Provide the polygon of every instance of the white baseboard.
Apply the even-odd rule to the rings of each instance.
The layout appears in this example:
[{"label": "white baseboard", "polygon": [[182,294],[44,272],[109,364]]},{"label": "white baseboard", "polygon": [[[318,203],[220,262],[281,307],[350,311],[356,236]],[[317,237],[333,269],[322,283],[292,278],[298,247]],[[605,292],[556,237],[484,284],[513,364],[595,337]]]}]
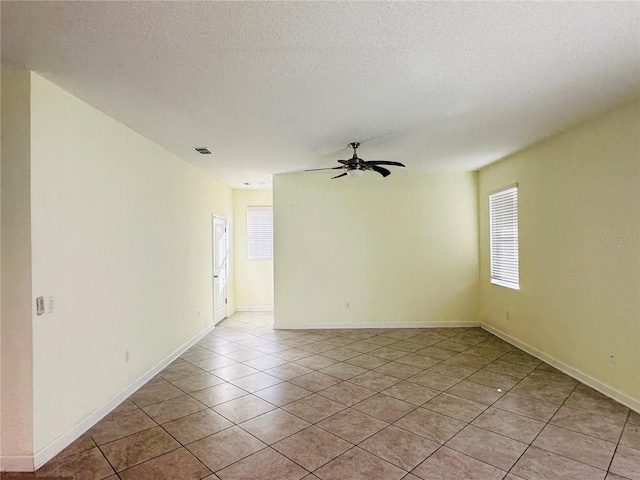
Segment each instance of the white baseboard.
[{"label": "white baseboard", "polygon": [[108,414],[127,398],[193,345],[199,341],[215,327],[213,325],[209,325],[190,340],[178,348],[154,367],[145,373],[122,391],[86,417],[69,430],[45,447],[36,452],[33,456],[0,456],[0,471],[12,471],[27,472],[36,470],[63,450]]},{"label": "white baseboard", "polygon": [[274,306],[238,306],[235,311],[240,312],[270,312],[274,310]]},{"label": "white baseboard", "polygon": [[529,345],[520,341],[496,328],[483,322],[480,326],[487,331],[497,336],[503,340],[515,346],[579,381],[599,392],[607,396],[633,410],[640,413],[640,401],[633,398],[607,385],[577,369],[568,365]]},{"label": "white baseboard", "polygon": [[449,328],[466,327],[471,328],[480,326],[480,322],[448,321],[442,322],[403,322],[371,323],[346,323],[334,324],[330,323],[322,324],[284,324],[278,323],[274,324],[274,329],[346,329],[397,328]]}]

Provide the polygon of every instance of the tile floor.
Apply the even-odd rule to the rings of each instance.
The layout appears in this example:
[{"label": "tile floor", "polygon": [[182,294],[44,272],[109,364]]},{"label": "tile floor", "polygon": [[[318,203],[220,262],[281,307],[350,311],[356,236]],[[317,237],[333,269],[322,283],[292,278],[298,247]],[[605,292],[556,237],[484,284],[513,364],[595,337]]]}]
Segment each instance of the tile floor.
[{"label": "tile floor", "polygon": [[238,313],[227,319],[36,474],[3,474],[3,478],[56,478],[128,480],[164,479],[357,480],[490,480],[495,479],[640,480],[640,416],[479,328],[284,331],[272,330],[270,314]]}]

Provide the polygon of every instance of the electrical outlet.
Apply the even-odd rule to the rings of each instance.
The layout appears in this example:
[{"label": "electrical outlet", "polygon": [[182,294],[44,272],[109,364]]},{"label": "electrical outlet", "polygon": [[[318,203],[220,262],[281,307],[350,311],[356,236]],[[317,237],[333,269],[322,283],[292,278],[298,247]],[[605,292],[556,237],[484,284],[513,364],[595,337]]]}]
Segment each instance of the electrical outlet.
[{"label": "electrical outlet", "polygon": [[125,349],[125,363],[128,363],[130,359],[130,352],[128,348],[126,351]]},{"label": "electrical outlet", "polygon": [[616,357],[614,352],[609,352],[609,359],[610,363],[616,364]]},{"label": "electrical outlet", "polygon": [[505,316],[506,320],[510,320],[510,312],[508,311],[506,311],[506,315]]},{"label": "electrical outlet", "polygon": [[197,318],[200,318],[201,313],[200,310],[197,310]]},{"label": "electrical outlet", "polygon": [[347,302],[345,304],[345,309],[350,309],[350,304],[351,303]]}]

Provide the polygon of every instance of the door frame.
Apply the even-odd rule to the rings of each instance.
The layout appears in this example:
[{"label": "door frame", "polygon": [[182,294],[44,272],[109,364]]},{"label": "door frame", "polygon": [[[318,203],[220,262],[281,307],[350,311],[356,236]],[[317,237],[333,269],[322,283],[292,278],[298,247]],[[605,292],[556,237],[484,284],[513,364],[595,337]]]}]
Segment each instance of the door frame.
[{"label": "door frame", "polygon": [[[228,222],[226,217],[214,214],[212,216],[212,274],[211,276],[212,284],[211,292],[212,290],[213,316],[213,324],[215,325],[227,317],[228,282],[227,281],[230,275],[230,247],[228,227]],[[225,243],[227,252],[226,257],[226,274],[227,278],[224,284],[224,296],[225,300],[224,311],[224,316],[218,320],[216,318],[217,305],[216,304],[216,284],[215,280],[216,274],[216,243],[215,230],[216,220],[224,222],[225,233]]]}]

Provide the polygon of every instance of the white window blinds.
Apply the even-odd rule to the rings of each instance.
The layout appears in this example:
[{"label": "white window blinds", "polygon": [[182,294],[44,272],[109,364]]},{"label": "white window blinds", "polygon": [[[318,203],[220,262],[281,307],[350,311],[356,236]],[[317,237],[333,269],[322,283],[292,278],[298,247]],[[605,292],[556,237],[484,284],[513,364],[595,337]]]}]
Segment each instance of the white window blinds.
[{"label": "white window blinds", "polygon": [[248,244],[247,248],[248,254],[248,260],[271,260],[273,257],[273,211],[272,207],[247,207],[247,238]]},{"label": "white window blinds", "polygon": [[490,238],[490,255],[491,283],[514,289],[519,289],[519,258],[518,235],[518,187],[514,186],[495,193],[489,196]]}]

